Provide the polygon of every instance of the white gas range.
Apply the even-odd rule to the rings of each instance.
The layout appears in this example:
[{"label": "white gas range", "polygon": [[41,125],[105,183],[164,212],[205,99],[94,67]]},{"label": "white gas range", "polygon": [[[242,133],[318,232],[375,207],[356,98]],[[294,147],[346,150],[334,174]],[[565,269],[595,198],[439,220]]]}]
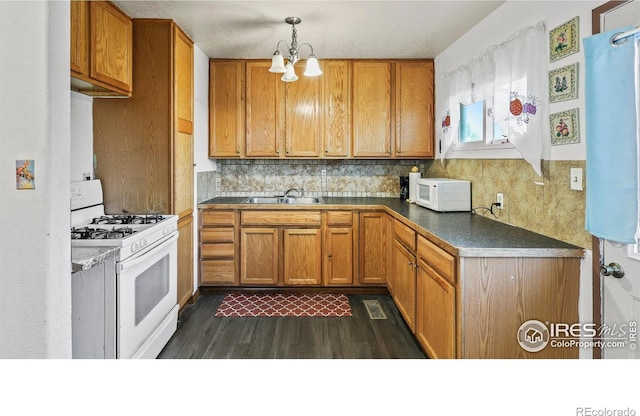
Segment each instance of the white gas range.
[{"label": "white gas range", "polygon": [[153,214],[105,214],[104,210],[101,180],[93,180],[71,183],[71,247],[119,247],[119,260],[116,264],[115,294],[116,304],[116,358],[156,358],[176,330],[178,310],[177,297],[177,215]]}]

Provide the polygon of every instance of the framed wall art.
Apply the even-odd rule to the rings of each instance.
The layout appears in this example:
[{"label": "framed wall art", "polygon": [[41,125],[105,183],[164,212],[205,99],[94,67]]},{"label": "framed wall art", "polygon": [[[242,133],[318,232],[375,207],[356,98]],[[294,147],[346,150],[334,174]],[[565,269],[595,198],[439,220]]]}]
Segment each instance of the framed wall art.
[{"label": "framed wall art", "polygon": [[35,189],[35,160],[16,160],[16,189],[22,190],[29,189]]},{"label": "framed wall art", "polygon": [[558,145],[580,143],[579,132],[579,127],[578,108],[569,110],[556,113],[550,115],[551,143],[553,145]]},{"label": "framed wall art", "polygon": [[578,26],[579,18],[577,16],[567,22],[553,29],[549,32],[550,40],[550,62],[552,62],[578,52],[579,50],[579,31]]},{"label": "framed wall art", "polygon": [[570,65],[550,71],[549,72],[549,99],[551,103],[574,99],[576,99],[578,95],[578,62]]}]

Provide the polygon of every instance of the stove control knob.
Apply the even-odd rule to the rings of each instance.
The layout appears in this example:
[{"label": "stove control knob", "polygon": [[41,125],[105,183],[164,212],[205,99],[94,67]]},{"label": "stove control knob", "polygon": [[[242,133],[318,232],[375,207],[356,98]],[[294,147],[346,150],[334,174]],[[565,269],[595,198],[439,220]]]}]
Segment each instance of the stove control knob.
[{"label": "stove control knob", "polygon": [[148,241],[144,238],[140,240],[140,247],[143,248],[147,247],[148,243]]},{"label": "stove control knob", "polygon": [[140,250],[140,246],[138,242],[134,242],[131,247],[132,253],[135,253]]}]

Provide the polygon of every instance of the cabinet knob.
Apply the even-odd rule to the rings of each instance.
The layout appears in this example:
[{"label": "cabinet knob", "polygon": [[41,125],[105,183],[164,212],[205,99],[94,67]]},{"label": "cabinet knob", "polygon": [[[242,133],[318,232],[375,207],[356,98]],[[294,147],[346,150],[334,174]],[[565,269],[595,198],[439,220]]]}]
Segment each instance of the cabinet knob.
[{"label": "cabinet knob", "polygon": [[328,254],[328,257],[331,258],[332,256],[332,254]]}]

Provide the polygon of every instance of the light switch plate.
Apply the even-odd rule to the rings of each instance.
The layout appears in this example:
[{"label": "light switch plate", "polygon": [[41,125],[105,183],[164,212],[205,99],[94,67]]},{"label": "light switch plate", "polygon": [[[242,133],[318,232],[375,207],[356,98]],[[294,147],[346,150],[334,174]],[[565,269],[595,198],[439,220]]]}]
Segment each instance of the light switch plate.
[{"label": "light switch plate", "polygon": [[575,190],[582,191],[583,189],[582,177],[583,178],[582,168],[571,168],[570,171],[570,186],[572,190]]}]

